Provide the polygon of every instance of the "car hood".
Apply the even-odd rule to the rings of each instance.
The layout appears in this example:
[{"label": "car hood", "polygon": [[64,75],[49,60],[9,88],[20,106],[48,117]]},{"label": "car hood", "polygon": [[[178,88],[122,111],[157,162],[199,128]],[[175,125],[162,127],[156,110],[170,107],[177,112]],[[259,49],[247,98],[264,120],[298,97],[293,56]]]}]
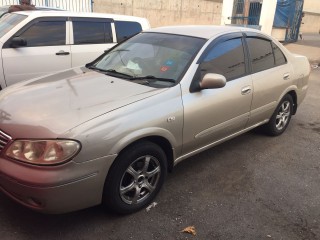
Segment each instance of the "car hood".
[{"label": "car hood", "polygon": [[102,74],[83,67],[84,68],[76,68],[40,78],[13,85],[0,92],[0,129],[14,138],[54,138],[59,136],[69,130],[85,122],[114,110],[164,91],[166,89],[157,89]]}]

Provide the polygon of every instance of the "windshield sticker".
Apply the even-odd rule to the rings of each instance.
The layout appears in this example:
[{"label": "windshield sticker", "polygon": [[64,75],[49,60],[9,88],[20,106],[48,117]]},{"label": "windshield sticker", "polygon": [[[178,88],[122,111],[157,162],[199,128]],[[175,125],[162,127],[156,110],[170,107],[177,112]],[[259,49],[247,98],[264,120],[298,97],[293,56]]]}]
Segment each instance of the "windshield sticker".
[{"label": "windshield sticker", "polygon": [[165,63],[166,66],[172,66],[174,63],[174,61],[172,60],[167,60]]},{"label": "windshield sticker", "polygon": [[169,70],[171,68],[167,66],[162,66],[160,70],[163,72],[165,72]]}]

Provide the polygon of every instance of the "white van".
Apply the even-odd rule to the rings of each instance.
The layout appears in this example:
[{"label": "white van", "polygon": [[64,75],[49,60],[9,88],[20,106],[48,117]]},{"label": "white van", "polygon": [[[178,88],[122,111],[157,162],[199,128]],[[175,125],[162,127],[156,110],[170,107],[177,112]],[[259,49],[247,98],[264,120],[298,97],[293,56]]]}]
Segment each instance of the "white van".
[{"label": "white van", "polygon": [[29,79],[70,68],[80,66],[92,61],[108,49],[127,38],[143,30],[150,28],[148,20],[144,18],[129,16],[109,14],[89,13],[82,13],[62,11],[22,11],[4,15],[0,20],[0,49],[1,53],[0,76],[0,85],[1,89],[20,81]]}]

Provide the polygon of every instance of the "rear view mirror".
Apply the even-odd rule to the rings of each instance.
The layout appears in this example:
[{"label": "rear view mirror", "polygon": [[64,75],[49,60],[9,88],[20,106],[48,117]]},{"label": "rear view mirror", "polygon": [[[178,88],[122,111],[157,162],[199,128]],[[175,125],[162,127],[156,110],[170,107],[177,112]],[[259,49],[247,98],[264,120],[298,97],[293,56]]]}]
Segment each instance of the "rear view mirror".
[{"label": "rear view mirror", "polygon": [[208,73],[209,74],[205,74],[205,75],[199,84],[201,89],[210,89],[221,88],[225,86],[226,84],[226,78],[222,75],[218,74]]},{"label": "rear view mirror", "polygon": [[18,37],[14,37],[11,41],[11,42],[10,46],[14,48],[22,47],[27,46],[27,42],[24,38]]}]

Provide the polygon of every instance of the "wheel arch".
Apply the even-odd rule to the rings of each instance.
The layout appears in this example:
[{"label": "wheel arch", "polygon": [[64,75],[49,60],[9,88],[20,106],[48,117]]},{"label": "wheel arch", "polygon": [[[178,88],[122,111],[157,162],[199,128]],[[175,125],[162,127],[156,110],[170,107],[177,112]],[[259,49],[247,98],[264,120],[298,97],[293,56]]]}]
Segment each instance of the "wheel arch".
[{"label": "wheel arch", "polygon": [[[126,149],[139,142],[148,141],[153,143],[159,146],[163,150],[166,155],[167,161],[168,171],[171,172],[173,168],[174,164],[174,159],[176,158],[175,147],[173,146],[177,146],[177,141],[172,134],[168,131],[164,129],[143,129],[132,133],[127,136],[116,143],[110,151],[119,155]],[[117,157],[110,167],[117,161]]]},{"label": "wheel arch", "polygon": [[289,95],[292,97],[293,103],[293,111],[292,115],[295,115],[297,111],[298,105],[298,98],[297,89],[298,91],[297,87],[293,86],[291,86],[285,90],[278,100],[277,105],[279,104],[284,97],[284,96],[288,94]]},{"label": "wheel arch", "polygon": [[297,95],[296,91],[292,90],[287,93],[287,94],[291,96],[293,101],[293,111],[292,115],[295,115],[297,111],[297,106],[298,108],[297,103]]},{"label": "wheel arch", "polygon": [[169,140],[164,137],[155,135],[153,136],[147,136],[136,140],[132,142],[123,148],[119,153],[119,155],[125,150],[133,145],[138,144],[136,143],[146,141],[151,142],[159,146],[164,152],[166,156],[167,160],[167,164],[168,168],[167,171],[171,172],[173,168],[174,156],[174,151],[172,146]]}]

